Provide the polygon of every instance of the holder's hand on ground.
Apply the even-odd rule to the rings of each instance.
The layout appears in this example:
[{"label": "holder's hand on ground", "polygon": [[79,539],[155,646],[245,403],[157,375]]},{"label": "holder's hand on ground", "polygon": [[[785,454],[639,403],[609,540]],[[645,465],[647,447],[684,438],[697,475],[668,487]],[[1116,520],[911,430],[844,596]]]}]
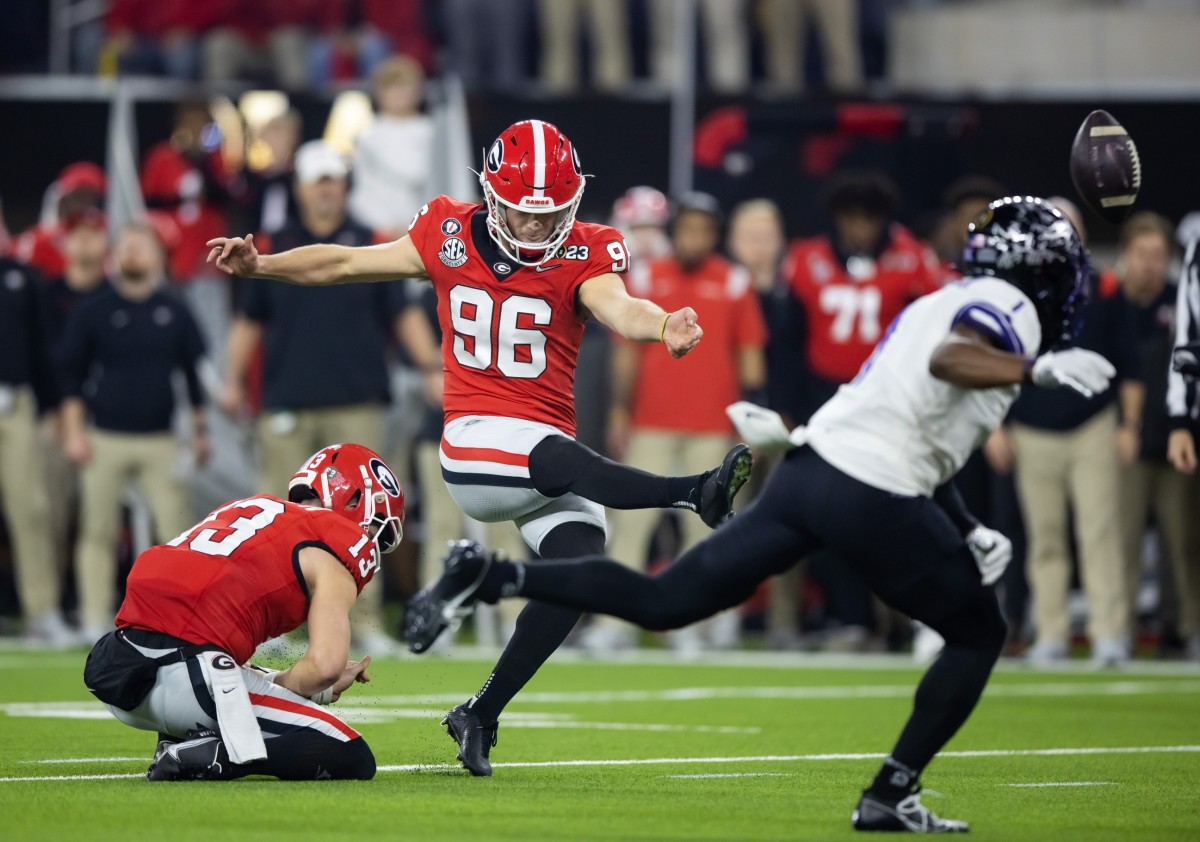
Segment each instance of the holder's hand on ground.
[{"label": "holder's hand on ground", "polygon": [[1043,354],[1035,361],[1030,371],[1030,378],[1035,385],[1044,388],[1070,388],[1087,399],[1107,390],[1116,371],[1112,364],[1100,354],[1080,348],[1069,348],[1065,350]]},{"label": "holder's hand on ground", "polygon": [[341,675],[331,688],[333,692],[333,701],[336,702],[344,691],[354,683],[368,683],[370,678],[366,671],[371,661],[370,656],[365,656],[361,661],[348,663]]},{"label": "holder's hand on ground", "polygon": [[674,358],[681,358],[694,348],[699,342],[703,334],[703,330],[698,324],[698,317],[696,311],[688,306],[670,314],[667,319],[662,339],[668,350]]},{"label": "holder's hand on ground", "polygon": [[246,238],[235,237],[227,238],[223,237],[210,240],[205,244],[211,249],[206,261],[210,263],[215,261],[217,268],[229,274],[245,277],[253,276],[259,269],[259,253],[253,243],[253,234],[247,234]]}]

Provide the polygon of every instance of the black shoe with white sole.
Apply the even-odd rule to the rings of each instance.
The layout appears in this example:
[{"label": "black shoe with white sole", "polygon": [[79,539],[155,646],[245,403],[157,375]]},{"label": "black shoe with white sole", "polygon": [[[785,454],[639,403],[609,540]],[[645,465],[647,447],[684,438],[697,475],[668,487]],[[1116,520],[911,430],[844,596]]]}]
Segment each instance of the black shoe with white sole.
[{"label": "black shoe with white sole", "polygon": [[860,831],[908,832],[918,833],[966,833],[970,829],[966,822],[940,818],[921,804],[919,789],[898,800],[892,800],[865,791],[851,817],[854,829]]},{"label": "black shoe with white sole", "polygon": [[475,541],[460,540],[450,543],[442,576],[432,584],[411,598],[407,604],[403,634],[410,650],[418,654],[427,651],[446,628],[459,623],[472,612],[476,599],[476,593],[496,557]]},{"label": "black shoe with white sole", "polygon": [[448,712],[442,723],[447,726],[447,732],[457,743],[459,747],[457,758],[473,776],[491,776],[490,748],[496,745],[498,722],[484,723],[467,702]]},{"label": "black shoe with white sole", "polygon": [[217,780],[221,778],[225,765],[229,763],[227,753],[217,732],[206,729],[188,732],[188,739],[180,742],[160,741],[154,759],[147,772],[147,781]]},{"label": "black shoe with white sole", "polygon": [[749,447],[744,444],[738,444],[727,453],[719,467],[703,475],[700,485],[700,500],[697,512],[705,524],[714,529],[731,516],[733,504],[736,495],[749,479],[753,466],[753,458]]}]

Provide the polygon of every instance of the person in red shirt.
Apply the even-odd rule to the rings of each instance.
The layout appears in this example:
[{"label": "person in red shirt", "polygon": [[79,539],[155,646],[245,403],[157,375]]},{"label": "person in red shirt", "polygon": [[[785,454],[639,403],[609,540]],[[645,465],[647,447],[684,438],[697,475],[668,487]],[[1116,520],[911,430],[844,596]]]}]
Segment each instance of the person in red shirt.
[{"label": "person in red shirt", "polygon": [[[228,503],[171,541],[143,552],[133,565],[114,631],[101,638],[89,655],[83,676],[88,687],[123,724],[160,733],[160,742],[147,775],[150,781],[195,779],[226,780],[259,773],[292,780],[371,779],[376,760],[360,734],[323,708],[355,682],[367,682],[370,658],[347,662],[350,642],[349,611],[380,565],[380,554],[392,551],[401,539],[405,497],[393,473],[375,452],[356,444],[338,444],[319,450],[291,477],[287,500],[261,495]],[[309,647],[291,668],[276,672],[246,665],[256,648],[270,638],[290,631],[307,622]]]},{"label": "person in red shirt", "polygon": [[[609,227],[575,221],[586,179],[574,146],[556,127],[536,119],[507,127],[485,153],[480,179],[486,204],[474,205],[439,196],[420,209],[405,236],[392,243],[371,247],[316,245],[260,256],[251,237],[212,239],[210,258],[226,272],[313,285],[387,280],[402,277],[430,279],[437,294],[442,343],[444,425],[441,452],[442,475],[463,512],[483,522],[515,521],[528,545],[537,553],[576,557],[602,552],[605,540],[604,508],[688,508],[712,527],[729,517],[734,496],[749,476],[752,458],[745,445],[733,448],[713,471],[685,477],[658,477],[606,460],[576,440],[572,382],[585,320],[593,317],[628,340],[664,343],[672,357],[682,357],[696,346],[702,334],[695,309],[685,306],[669,313],[650,301],[629,296],[621,276],[629,269],[629,255],[621,234]],[[570,633],[581,614],[532,603],[524,609],[504,654],[478,695],[448,713],[446,723],[459,746],[459,757],[474,775],[491,775],[489,756],[499,713]],[[447,626],[456,620],[452,613],[440,620]]]},{"label": "person in red shirt", "polygon": [[13,239],[10,246],[12,257],[36,270],[45,278],[60,277],[66,269],[65,244],[68,233],[83,220],[103,208],[107,184],[105,172],[93,162],[82,161],[66,166],[51,187],[52,195],[56,195],[56,218],[29,228]]},{"label": "person in red shirt", "polygon": [[[671,362],[647,346],[621,342],[613,357],[613,405],[610,417],[610,453],[654,473],[699,471],[721,458],[731,444],[733,428],[724,408],[750,394],[765,402],[766,369],[764,351],[767,330],[747,271],[716,253],[723,219],[717,200],[708,194],[691,193],[678,200],[671,230],[672,254],[637,266],[628,283],[631,293],[660,302],[668,308],[692,301],[705,325],[705,340],[683,360]],[[646,509],[622,512],[614,518],[613,556],[637,565],[645,562],[650,540],[659,520],[658,512]],[[706,645],[726,649],[737,640],[739,616],[735,608],[698,627],[673,632],[671,643],[683,655],[693,654]],[[596,620],[585,639],[599,649],[626,645],[632,627],[614,620]],[[702,540],[707,530],[689,518],[683,521],[681,552]]]},{"label": "person in red shirt", "polygon": [[853,379],[893,319],[909,302],[940,287],[939,269],[935,255],[892,218],[899,204],[898,190],[885,174],[865,171],[846,171],[833,178],[826,195],[826,205],[832,221],[832,234],[798,240],[791,246],[784,269],[794,294],[805,311],[807,364],[811,376],[809,412],[821,406],[841,385]]},{"label": "person in red shirt", "polygon": [[[824,198],[833,229],[829,234],[800,240],[791,245],[783,270],[802,312],[807,378],[796,421],[802,423],[856,375],[894,319],[913,300],[940,287],[940,267],[933,253],[893,218],[899,204],[899,190],[885,174],[869,171],[845,171],[832,178]],[[828,629],[825,645],[841,650],[864,647],[874,624],[874,606],[868,589],[852,567],[822,551],[807,562],[806,572],[820,582],[826,597],[826,610],[840,625]]]}]

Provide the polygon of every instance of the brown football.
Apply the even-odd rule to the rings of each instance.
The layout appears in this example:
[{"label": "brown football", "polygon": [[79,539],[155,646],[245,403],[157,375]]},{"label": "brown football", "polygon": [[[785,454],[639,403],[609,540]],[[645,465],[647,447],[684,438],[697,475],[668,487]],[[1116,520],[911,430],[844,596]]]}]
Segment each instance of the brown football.
[{"label": "brown football", "polygon": [[1110,114],[1102,109],[1090,113],[1080,127],[1071,148],[1070,169],[1072,180],[1079,195],[1095,212],[1111,222],[1119,223],[1127,216],[1140,190],[1142,178],[1140,159],[1134,142],[1124,127]]}]

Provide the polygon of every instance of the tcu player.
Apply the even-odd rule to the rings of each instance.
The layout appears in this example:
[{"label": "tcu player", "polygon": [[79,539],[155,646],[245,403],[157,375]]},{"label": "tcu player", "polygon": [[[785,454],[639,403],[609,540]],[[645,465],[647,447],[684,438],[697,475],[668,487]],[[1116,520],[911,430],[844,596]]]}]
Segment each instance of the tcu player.
[{"label": "tcu player", "polygon": [[852,816],[856,829],[926,832],[966,831],[966,823],[937,818],[920,803],[918,777],[927,764],[967,719],[983,690],[1005,640],[1005,627],[992,586],[1011,557],[1011,543],[970,516],[950,481],[973,449],[1001,422],[1024,382],[1047,388],[1069,387],[1086,396],[1105,390],[1116,371],[1101,355],[1077,348],[1058,350],[1075,336],[1074,314],[1087,264],[1073,227],[1058,211],[1031,197],[995,201],[973,224],[963,260],[968,277],[907,307],[857,377],[819,410],[807,426],[789,434],[777,414],[743,403],[729,409],[746,440],[765,449],[790,449],[747,511],[692,549],[659,577],[647,577],[606,559],[528,565],[498,561],[477,545],[462,541],[450,555],[444,577],[413,599],[405,636],[424,650],[447,609],[516,595],[620,617],[655,630],[681,627],[743,601],[767,577],[780,573],[817,548],[828,547],[859,570],[882,600],[942,633],[947,645],[919,684],[909,722]]},{"label": "tcu player", "polygon": [[[445,423],[440,453],[443,477],[453,498],[467,515],[484,522],[514,521],[534,553],[559,559],[604,552],[606,506],[618,509],[665,507],[689,508],[712,527],[729,517],[734,496],[748,478],[752,459],[744,444],[733,448],[716,469],[691,477],[659,477],[606,460],[576,441],[572,384],[585,320],[593,317],[628,340],[663,343],[674,358],[688,353],[703,336],[694,310],[688,306],[669,314],[650,301],[630,297],[621,276],[629,269],[629,254],[622,236],[610,227],[575,221],[586,180],[573,144],[552,124],[530,119],[506,128],[486,151],[480,180],[486,204],[474,205],[439,196],[419,210],[406,236],[390,244],[360,248],[318,244],[273,255],[259,255],[250,237],[213,239],[210,259],[226,272],[312,285],[413,277],[430,279],[437,293],[442,342]],[[478,694],[449,712],[444,723],[459,745],[459,758],[474,775],[491,775],[489,756],[500,712],[567,636],[581,615],[578,611],[533,602],[522,611],[505,652]]]},{"label": "tcu player", "polygon": [[[133,566],[114,630],[99,640],[88,657],[84,682],[119,720],[135,728],[159,732],[160,741],[148,774],[148,780],[225,780],[256,774],[295,780],[371,779],[376,761],[362,736],[321,706],[335,701],[353,682],[368,682],[369,657],[348,664],[351,608],[380,565],[380,554],[392,551],[401,541],[405,498],[392,472],[377,454],[357,444],[338,444],[319,451],[290,479],[287,502],[264,494],[226,504],[169,543],[143,552]],[[297,663],[280,673],[245,665],[259,644],[298,627],[307,622],[309,647]]]}]

